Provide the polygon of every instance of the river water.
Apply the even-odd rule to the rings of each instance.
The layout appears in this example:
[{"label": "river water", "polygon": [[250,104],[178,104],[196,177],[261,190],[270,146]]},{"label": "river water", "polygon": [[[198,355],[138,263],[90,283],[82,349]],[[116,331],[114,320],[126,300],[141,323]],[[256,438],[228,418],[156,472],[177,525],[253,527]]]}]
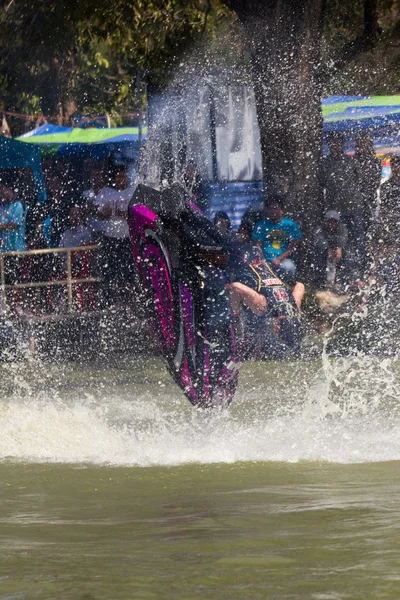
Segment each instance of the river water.
[{"label": "river water", "polygon": [[193,409],[177,389],[158,360],[147,356],[140,359],[114,358],[105,365],[48,365],[35,361],[1,366],[0,444],[0,599],[126,600],[131,599],[322,599],[400,599],[400,462],[399,365],[395,358],[356,357],[287,363],[255,363],[244,366],[236,399],[230,409],[209,413]]}]

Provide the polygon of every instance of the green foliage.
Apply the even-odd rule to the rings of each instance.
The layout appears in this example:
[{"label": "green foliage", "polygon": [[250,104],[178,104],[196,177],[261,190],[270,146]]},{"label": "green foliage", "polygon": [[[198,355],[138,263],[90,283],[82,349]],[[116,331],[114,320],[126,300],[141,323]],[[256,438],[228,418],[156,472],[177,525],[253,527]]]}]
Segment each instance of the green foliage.
[{"label": "green foliage", "polygon": [[[335,94],[355,94],[366,95],[370,94],[387,95],[399,93],[400,69],[400,0],[378,0],[378,18],[381,31],[376,46],[370,51],[363,53],[341,70],[336,73],[324,88],[324,95]],[[363,0],[327,0],[327,10],[325,22],[323,53],[325,59],[362,32],[363,28]]]},{"label": "green foliage", "polygon": [[[207,48],[207,52],[195,52],[191,59],[195,69],[204,69],[206,62],[199,57],[207,55],[207,63],[237,72],[239,65],[245,77],[247,66],[245,47],[236,19],[223,0],[103,0],[86,0],[78,3],[74,0],[3,0],[0,15],[0,109],[25,113],[44,114],[51,119],[66,123],[73,112],[124,114],[136,111],[135,78],[137,72],[170,72],[178,68],[183,56],[189,56],[190,48]],[[382,35],[372,61],[378,68],[365,79],[365,65],[362,59],[331,82],[326,92],[355,92],[368,84],[376,91],[381,87],[397,91],[400,56],[398,41],[400,34],[400,0],[379,0],[379,12]],[[363,0],[326,0],[326,15],[324,33],[323,59],[363,30]],[[385,77],[378,75],[380,60],[385,64]]]},{"label": "green foliage", "polygon": [[81,112],[132,112],[136,107],[133,81],[138,70],[169,71],[175,68],[182,53],[199,36],[212,36],[220,20],[226,18],[228,11],[216,2],[211,8],[206,0],[188,2],[183,0],[106,0],[86,0],[83,4],[72,0],[64,0],[62,4],[54,0],[19,0],[8,4],[8,9],[1,12],[0,23],[1,49],[0,56],[0,101],[5,109],[23,112],[28,108],[65,121],[75,109]]}]

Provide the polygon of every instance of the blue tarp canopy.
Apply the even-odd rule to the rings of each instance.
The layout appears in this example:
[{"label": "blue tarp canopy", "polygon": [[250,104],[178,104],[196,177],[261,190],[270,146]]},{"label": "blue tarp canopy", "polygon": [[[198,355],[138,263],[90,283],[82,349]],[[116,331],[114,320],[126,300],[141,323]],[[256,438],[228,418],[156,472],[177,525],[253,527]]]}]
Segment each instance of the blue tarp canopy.
[{"label": "blue tarp canopy", "polygon": [[18,141],[0,136],[0,170],[9,169],[30,169],[33,175],[33,179],[38,199],[43,200],[45,196],[43,175],[39,151],[36,147],[28,145]]},{"label": "blue tarp canopy", "polygon": [[364,130],[369,132],[374,142],[375,149],[380,153],[400,152],[400,95],[394,96],[332,96],[322,101],[323,124],[324,133],[335,131],[343,132],[349,138]]}]

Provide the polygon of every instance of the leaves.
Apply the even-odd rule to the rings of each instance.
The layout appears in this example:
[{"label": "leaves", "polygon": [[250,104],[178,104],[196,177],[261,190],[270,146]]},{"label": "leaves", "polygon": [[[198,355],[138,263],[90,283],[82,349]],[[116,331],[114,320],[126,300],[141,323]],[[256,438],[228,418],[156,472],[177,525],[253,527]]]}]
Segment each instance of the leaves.
[{"label": "leaves", "polygon": [[[235,21],[235,16],[227,7],[235,3],[221,0],[107,0],[87,0],[79,3],[74,0],[8,0],[2,1],[3,9],[0,13],[0,104],[6,110],[45,113],[49,119],[66,120],[69,114],[65,107],[70,107],[72,98],[79,111],[131,112],[136,109],[134,79],[138,71],[155,72],[168,72],[176,69],[184,56],[195,43],[207,46],[207,59],[219,52],[221,67],[245,60],[244,44]],[[361,32],[363,27],[363,0],[326,0],[326,15],[324,29],[324,47],[326,56]],[[381,48],[386,48],[393,57],[389,67],[398,73],[399,0],[378,0],[379,20],[382,29]]]},{"label": "leaves", "polygon": [[6,108],[23,111],[27,106],[46,113],[49,118],[65,118],[64,105],[74,97],[79,111],[92,110],[109,111],[116,110],[129,103],[131,112],[135,107],[135,100],[130,87],[138,70],[165,71],[173,69],[179,57],[196,37],[212,33],[218,20],[226,17],[228,11],[217,2],[213,6],[206,0],[189,1],[179,0],[86,0],[83,4],[72,0],[64,0],[61,4],[56,0],[19,0],[8,4],[8,9],[0,14],[0,34],[2,41],[0,55],[0,89],[2,103]]}]

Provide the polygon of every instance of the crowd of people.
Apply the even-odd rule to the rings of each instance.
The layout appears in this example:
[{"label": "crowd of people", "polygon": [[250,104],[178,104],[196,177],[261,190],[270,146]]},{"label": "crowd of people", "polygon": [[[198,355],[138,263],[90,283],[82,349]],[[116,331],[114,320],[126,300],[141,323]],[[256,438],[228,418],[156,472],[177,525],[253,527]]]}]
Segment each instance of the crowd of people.
[{"label": "crowd of people", "polygon": [[[381,185],[382,164],[375,154],[370,136],[366,132],[359,135],[356,141],[356,150],[353,157],[344,151],[344,136],[340,133],[332,133],[328,140],[329,154],[321,160],[319,172],[323,195],[323,217],[309,229],[305,240],[299,224],[285,215],[285,195],[270,195],[266,189],[263,207],[251,208],[244,214],[238,232],[231,234],[244,244],[252,244],[257,246],[278,276],[291,286],[300,280],[306,281],[307,287],[316,290],[326,288],[341,294],[353,286],[361,285],[368,277],[377,260],[387,255],[393,244],[397,245],[400,238],[400,157],[395,156],[391,158],[392,175],[389,181]],[[213,221],[222,232],[231,231],[229,218],[226,213],[217,212]]]},{"label": "crowd of people", "polygon": [[[129,295],[136,289],[137,281],[127,219],[128,204],[135,190],[127,168],[107,160],[100,161],[84,160],[78,165],[61,158],[44,161],[43,168],[46,196],[46,200],[41,203],[37,201],[32,173],[29,169],[8,169],[0,172],[0,253],[59,248],[66,249],[99,245],[96,253],[83,250],[71,252],[71,274],[74,279],[93,277],[101,280],[101,285],[96,286],[96,308],[104,308],[126,303]],[[29,311],[52,312],[64,306],[66,289],[56,286],[51,293],[46,285],[39,289],[39,284],[56,280],[65,282],[67,278],[67,255],[58,253],[4,256],[5,283],[9,285],[32,282],[38,285],[37,289],[27,288],[19,297],[25,296],[25,306]],[[207,201],[204,185],[195,161],[188,161],[182,173],[182,183],[191,199],[205,211]],[[75,284],[73,291],[80,287]],[[17,295],[9,294],[9,299]]]},{"label": "crowd of people", "polygon": [[[232,232],[228,215],[222,211],[215,214],[214,222],[220,230],[231,235],[245,245],[249,244],[256,247],[277,275],[292,288],[306,277],[307,286],[317,289],[326,287],[341,291],[352,283],[362,280],[369,271],[376,255],[385,256],[391,253],[398,242],[400,231],[399,205],[400,183],[400,156],[391,158],[392,175],[389,181],[381,186],[381,164],[375,154],[369,134],[358,135],[355,154],[351,156],[344,151],[344,135],[334,132],[328,139],[329,153],[320,163],[320,180],[324,195],[324,210],[322,218],[307,234],[306,244],[299,224],[285,214],[285,195],[271,195],[266,189],[264,206],[259,210],[249,209],[244,215],[238,232]],[[110,175],[98,164],[93,164],[87,185],[80,188],[66,186],[61,168],[45,171],[46,201],[40,204],[22,198],[17,185],[13,185],[0,173],[0,251],[5,252],[44,248],[73,248],[101,242],[96,267],[103,281],[103,300],[106,304],[122,298],[125,291],[135,286],[135,274],[127,220],[127,208],[135,187],[128,183],[125,167],[114,168]],[[23,258],[17,256],[6,259],[6,283],[20,282],[24,272],[30,272],[32,280],[46,281],[65,272],[65,256],[56,260],[50,254],[31,261],[34,268],[28,269]],[[183,175],[183,183],[196,204],[205,203],[205,193],[196,163],[189,162]],[[306,276],[300,266],[305,264],[306,257]]]},{"label": "crowd of people", "polygon": [[[105,306],[119,301],[123,293],[136,284],[127,218],[127,208],[135,188],[128,184],[125,167],[115,168],[109,177],[105,179],[103,168],[95,164],[91,170],[89,186],[81,191],[74,180],[64,176],[57,168],[45,172],[46,202],[38,203],[14,173],[0,173],[0,252],[17,252],[50,248],[71,248],[91,246],[101,241],[98,256],[80,251],[74,252],[72,256],[72,276],[76,278],[96,275],[102,280],[101,293],[98,297],[99,305]],[[5,284],[14,284],[28,281],[41,282],[66,279],[67,263],[65,253],[8,256],[4,258]],[[31,290],[28,296],[40,299],[41,310],[45,310],[48,295],[45,290],[35,293]]]}]

